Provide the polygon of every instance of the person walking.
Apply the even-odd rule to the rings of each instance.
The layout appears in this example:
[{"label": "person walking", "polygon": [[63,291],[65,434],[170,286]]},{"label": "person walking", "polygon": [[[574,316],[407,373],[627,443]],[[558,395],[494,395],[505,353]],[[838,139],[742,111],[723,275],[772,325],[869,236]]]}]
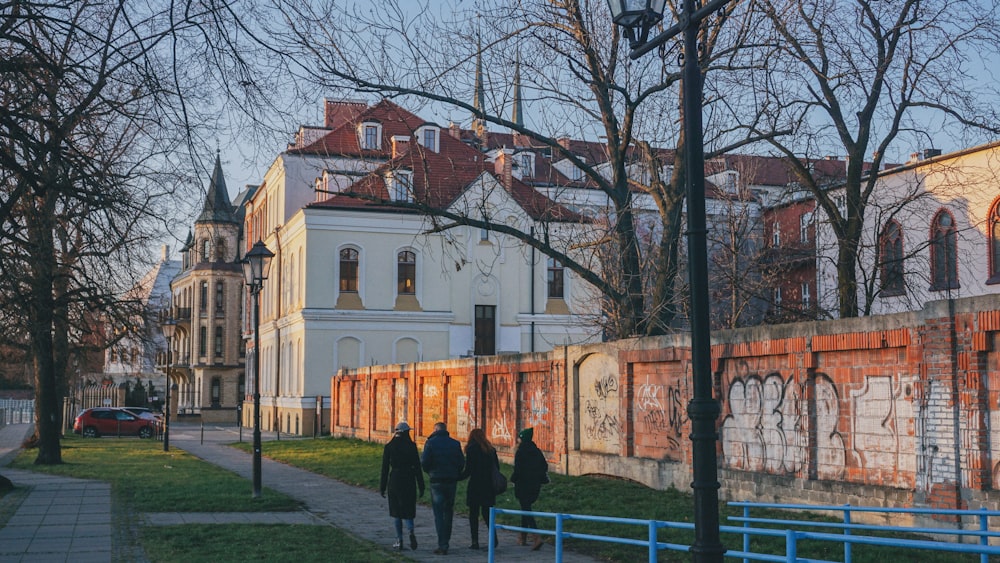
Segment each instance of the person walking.
[{"label": "person walking", "polygon": [[[479,428],[471,430],[465,450],[465,467],[459,479],[469,478],[466,501],[470,512],[468,516],[471,538],[470,549],[480,550],[479,541],[479,516],[481,512],[485,524],[489,525],[489,508],[495,505],[496,497],[493,486],[493,470],[499,470],[499,462],[496,450],[486,437],[485,432]],[[498,543],[494,534],[494,546]]]},{"label": "person walking", "polygon": [[437,422],[434,426],[434,431],[425,443],[421,459],[422,468],[429,476],[432,507],[438,540],[438,547],[433,553],[447,555],[451,536],[457,483],[463,469],[465,460],[460,443],[449,435],[445,423]]},{"label": "person walking", "polygon": [[394,521],[396,540],[393,546],[395,550],[401,550],[403,545],[403,524],[405,520],[409,533],[410,548],[415,551],[418,546],[414,530],[414,523],[417,496],[423,496],[425,487],[417,447],[409,436],[410,427],[405,420],[397,424],[393,438],[384,446],[380,482],[380,493],[384,499],[388,491],[389,512]]},{"label": "person walking", "polygon": [[[513,473],[510,480],[514,485],[514,492],[522,511],[531,511],[533,503],[538,499],[542,484],[548,483],[548,466],[543,454],[533,441],[533,429],[529,427],[522,430],[518,434],[518,446],[515,453]],[[535,518],[529,515],[521,515],[521,527],[526,528],[537,529],[537,524]],[[540,549],[545,540],[543,535],[536,533],[532,550]],[[518,545],[526,545],[527,539],[527,532],[520,532],[518,539]]]}]

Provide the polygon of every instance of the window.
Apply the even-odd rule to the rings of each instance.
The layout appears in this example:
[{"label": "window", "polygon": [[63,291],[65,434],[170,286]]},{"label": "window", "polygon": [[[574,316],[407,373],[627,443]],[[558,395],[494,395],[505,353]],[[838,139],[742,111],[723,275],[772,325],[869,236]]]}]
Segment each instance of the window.
[{"label": "window", "polygon": [[807,282],[801,284],[801,303],[803,309],[807,309],[810,307],[811,301],[810,287]]},{"label": "window", "polygon": [[390,180],[391,189],[390,196],[393,201],[411,202],[413,200],[412,195],[412,172],[407,170],[398,170],[391,173]]},{"label": "window", "polygon": [[215,301],[215,309],[216,313],[220,313],[224,312],[224,283],[221,281],[216,282]]},{"label": "window", "polygon": [[211,407],[215,408],[219,408],[221,401],[221,379],[218,377],[213,377],[211,381],[210,392]]},{"label": "window", "polygon": [[210,260],[210,244],[208,239],[203,239],[201,242],[201,261],[206,262]]},{"label": "window", "polygon": [[812,222],[813,212],[805,212],[800,217],[800,243],[805,244],[809,242],[809,228]]},{"label": "window", "polygon": [[772,246],[779,247],[781,243],[781,235],[780,222],[776,221],[772,223]]},{"label": "window", "polygon": [[776,308],[780,307],[782,302],[782,292],[780,287],[775,287],[773,294],[773,302]]},{"label": "window", "polygon": [[207,312],[208,294],[208,281],[202,281],[200,285],[200,297],[199,310],[203,313]]},{"label": "window", "polygon": [[226,241],[223,237],[218,237],[215,242],[215,260],[220,262],[225,261],[226,257]]},{"label": "window", "polygon": [[528,152],[519,154],[519,164],[520,172],[523,177],[533,177],[533,155]]},{"label": "window", "polygon": [[552,258],[548,258],[548,275],[547,279],[548,291],[548,298],[553,299],[564,299],[564,269],[560,262]]},{"label": "window", "polygon": [[475,305],[474,344],[474,355],[493,355],[495,352],[495,319],[496,307],[485,305]]},{"label": "window", "polygon": [[351,248],[345,248],[340,251],[340,274],[339,279],[341,292],[358,292],[358,277],[359,255],[358,250]]},{"label": "window", "polygon": [[220,326],[215,327],[214,351],[216,357],[221,357],[223,354],[223,328],[224,327]]},{"label": "window", "polygon": [[203,326],[199,330],[199,355],[204,357],[207,353],[207,328]]},{"label": "window", "polygon": [[481,228],[480,231],[480,242],[489,242],[490,238],[490,233],[489,229]]},{"label": "window", "polygon": [[880,259],[879,258],[882,296],[896,296],[905,294],[902,229],[897,221],[891,221],[886,224],[881,238],[879,251]]},{"label": "window", "polygon": [[936,215],[932,223],[931,242],[931,290],[940,290],[957,289],[959,286],[957,274],[957,233],[953,217],[946,211],[942,210]]},{"label": "window", "polygon": [[429,127],[423,129],[422,134],[421,143],[424,147],[433,152],[437,152],[438,129]]},{"label": "window", "polygon": [[400,251],[397,256],[397,293],[401,295],[406,294],[411,295],[415,294],[415,285],[416,263],[415,253],[411,251]]},{"label": "window", "polygon": [[369,123],[362,124],[362,149],[376,150],[380,148],[380,125]]},{"label": "window", "polygon": [[989,255],[988,259],[989,277],[987,283],[996,283],[1000,282],[1000,198],[994,204],[990,211],[988,218]]}]

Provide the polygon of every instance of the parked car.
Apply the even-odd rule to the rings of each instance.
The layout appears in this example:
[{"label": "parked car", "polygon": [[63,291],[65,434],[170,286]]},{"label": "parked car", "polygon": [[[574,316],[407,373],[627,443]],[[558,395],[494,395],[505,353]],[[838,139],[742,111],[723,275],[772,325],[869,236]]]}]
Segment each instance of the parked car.
[{"label": "parked car", "polygon": [[157,420],[161,418],[160,414],[153,411],[152,409],[144,407],[133,407],[130,406],[126,407],[119,407],[122,409],[141,418],[152,420]]},{"label": "parked car", "polygon": [[81,412],[74,421],[73,430],[75,434],[80,434],[84,437],[98,437],[102,435],[136,435],[142,438],[149,438],[153,436],[155,431],[154,426],[155,422],[136,415],[123,409],[115,408],[100,407],[87,409]]}]

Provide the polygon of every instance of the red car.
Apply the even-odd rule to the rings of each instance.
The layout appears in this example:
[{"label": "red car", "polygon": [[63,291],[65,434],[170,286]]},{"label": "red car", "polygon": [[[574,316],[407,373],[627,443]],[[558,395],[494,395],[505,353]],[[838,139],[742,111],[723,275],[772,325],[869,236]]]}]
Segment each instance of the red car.
[{"label": "red car", "polygon": [[142,438],[151,438],[154,434],[154,421],[139,417],[125,410],[114,408],[91,408],[83,411],[76,417],[73,427],[74,433],[80,434],[84,437],[98,437],[102,435],[136,435]]}]

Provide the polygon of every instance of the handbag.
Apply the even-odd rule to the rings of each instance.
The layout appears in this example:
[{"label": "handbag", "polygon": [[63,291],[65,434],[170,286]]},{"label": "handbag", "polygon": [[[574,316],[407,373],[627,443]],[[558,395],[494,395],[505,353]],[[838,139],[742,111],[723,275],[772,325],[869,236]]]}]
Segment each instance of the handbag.
[{"label": "handbag", "polygon": [[493,465],[491,474],[493,491],[495,495],[499,495],[505,492],[508,486],[508,482],[506,477],[502,473],[496,465]]}]

